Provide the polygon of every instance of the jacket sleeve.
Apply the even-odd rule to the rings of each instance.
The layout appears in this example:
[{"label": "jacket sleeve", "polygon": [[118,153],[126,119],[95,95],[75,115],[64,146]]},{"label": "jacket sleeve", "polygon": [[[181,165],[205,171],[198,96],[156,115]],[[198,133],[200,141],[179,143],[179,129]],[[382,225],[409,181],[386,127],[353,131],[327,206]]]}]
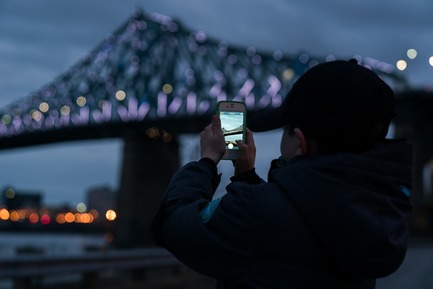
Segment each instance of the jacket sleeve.
[{"label": "jacket sleeve", "polygon": [[212,199],[213,194],[219,183],[216,166],[205,160],[188,164],[175,174],[168,187],[162,204],[154,220],[153,227],[153,233],[157,244],[166,248],[185,264],[201,273],[217,279],[229,279],[234,276],[242,274],[246,270],[253,251],[259,241],[255,222],[259,222],[256,207],[251,196],[260,184],[249,184],[245,182],[234,182],[227,187],[229,193],[218,199]]},{"label": "jacket sleeve", "polygon": [[220,176],[217,175],[217,168],[213,161],[206,159],[202,159],[198,162],[191,162],[186,165],[174,175],[166,190],[165,195],[158,211],[153,221],[152,230],[156,244],[161,246],[165,245],[164,237],[162,231],[165,222],[174,212],[191,203],[195,203],[200,208],[204,207],[205,203],[211,201],[214,193],[220,181]]}]

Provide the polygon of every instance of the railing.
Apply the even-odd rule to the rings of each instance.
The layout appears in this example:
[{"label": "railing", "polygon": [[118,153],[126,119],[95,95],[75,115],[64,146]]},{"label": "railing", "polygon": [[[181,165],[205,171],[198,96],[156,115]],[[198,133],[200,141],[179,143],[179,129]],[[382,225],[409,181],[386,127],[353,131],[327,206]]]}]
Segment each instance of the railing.
[{"label": "railing", "polygon": [[169,267],[178,268],[181,264],[174,256],[165,250],[158,248],[150,248],[148,249],[137,249],[121,250],[101,252],[88,252],[84,254],[77,255],[59,256],[30,255],[24,256],[17,256],[6,258],[0,258],[0,279],[7,279],[14,280],[14,287],[22,289],[32,288],[33,281],[48,276],[70,275],[76,273],[82,274],[84,280],[87,278],[87,283],[94,283],[99,273],[108,270],[115,270],[119,271],[128,270],[143,270],[164,267]]}]

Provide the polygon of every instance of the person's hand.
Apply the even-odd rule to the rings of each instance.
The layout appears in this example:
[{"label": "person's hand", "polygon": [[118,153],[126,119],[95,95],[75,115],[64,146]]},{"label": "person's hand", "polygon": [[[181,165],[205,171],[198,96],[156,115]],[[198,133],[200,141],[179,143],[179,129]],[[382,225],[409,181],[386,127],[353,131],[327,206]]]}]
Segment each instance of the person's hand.
[{"label": "person's hand", "polygon": [[205,127],[205,129],[201,133],[200,139],[201,153],[201,158],[209,158],[213,160],[217,165],[226,151],[225,145],[224,138],[221,128],[221,122],[219,116],[213,114],[212,119],[212,123]]},{"label": "person's hand", "polygon": [[244,174],[253,169],[255,165],[256,149],[254,141],[253,134],[248,128],[246,134],[247,143],[239,140],[237,142],[239,149],[239,153],[238,157],[234,162],[235,172],[234,170],[234,175],[237,176]]}]

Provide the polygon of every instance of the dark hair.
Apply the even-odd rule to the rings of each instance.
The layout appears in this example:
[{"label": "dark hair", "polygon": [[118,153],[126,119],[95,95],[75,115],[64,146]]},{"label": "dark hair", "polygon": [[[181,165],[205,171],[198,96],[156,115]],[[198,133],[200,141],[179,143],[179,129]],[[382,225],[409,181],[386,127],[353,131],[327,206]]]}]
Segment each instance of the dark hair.
[{"label": "dark hair", "polygon": [[[331,137],[330,139],[319,138],[309,135],[304,135],[310,143],[310,145],[314,145],[314,152],[320,154],[329,154],[341,152],[360,153],[369,149],[374,146],[375,143],[379,143],[384,141],[388,132],[389,127],[391,122],[390,120],[385,120],[375,124],[372,129],[370,134],[364,138],[364,142],[359,141],[355,142],[353,140],[347,139],[343,136],[337,139]],[[287,125],[285,129],[287,129],[290,136],[294,135],[294,126]],[[302,131],[302,127],[298,128]]]}]

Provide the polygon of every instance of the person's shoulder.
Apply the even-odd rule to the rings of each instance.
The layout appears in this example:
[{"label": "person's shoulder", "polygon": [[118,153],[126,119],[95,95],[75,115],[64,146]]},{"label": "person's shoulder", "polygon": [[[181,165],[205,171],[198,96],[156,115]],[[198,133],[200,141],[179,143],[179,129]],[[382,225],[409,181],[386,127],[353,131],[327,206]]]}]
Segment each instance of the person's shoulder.
[{"label": "person's shoulder", "polygon": [[272,207],[274,203],[279,203],[283,202],[287,199],[286,194],[281,186],[274,182],[264,182],[264,181],[258,184],[251,184],[243,182],[232,182],[226,187],[227,191],[227,196],[240,204],[247,204],[254,207]]}]

